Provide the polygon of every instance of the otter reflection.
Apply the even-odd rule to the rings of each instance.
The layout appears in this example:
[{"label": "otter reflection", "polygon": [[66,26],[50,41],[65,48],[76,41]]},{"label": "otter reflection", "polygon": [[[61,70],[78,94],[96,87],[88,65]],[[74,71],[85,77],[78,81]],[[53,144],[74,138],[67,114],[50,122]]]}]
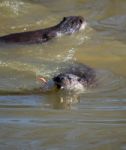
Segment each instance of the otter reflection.
[{"label": "otter reflection", "polygon": [[43,106],[46,108],[61,109],[69,109],[73,108],[76,104],[80,102],[80,95],[76,93],[70,93],[72,94],[65,93],[62,91],[63,92],[58,91],[58,92],[51,93],[47,95],[46,96],[45,104]]}]

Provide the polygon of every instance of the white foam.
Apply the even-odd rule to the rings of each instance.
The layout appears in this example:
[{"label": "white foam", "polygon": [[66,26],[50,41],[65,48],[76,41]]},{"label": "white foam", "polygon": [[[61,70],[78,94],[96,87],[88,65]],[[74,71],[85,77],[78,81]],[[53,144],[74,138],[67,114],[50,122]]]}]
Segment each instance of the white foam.
[{"label": "white foam", "polygon": [[80,30],[84,30],[86,28],[87,24],[87,22],[83,22],[82,26],[81,24]]},{"label": "white foam", "polygon": [[62,33],[61,32],[57,32],[57,37],[61,37],[62,35]]}]

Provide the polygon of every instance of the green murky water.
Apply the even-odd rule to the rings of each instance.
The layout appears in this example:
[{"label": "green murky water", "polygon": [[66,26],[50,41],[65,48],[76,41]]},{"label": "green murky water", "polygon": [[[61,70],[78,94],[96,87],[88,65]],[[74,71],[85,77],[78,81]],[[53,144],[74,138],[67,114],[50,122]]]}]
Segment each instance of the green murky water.
[{"label": "green murky water", "polygon": [[[0,0],[0,36],[15,32],[26,31],[48,27],[58,23],[64,16],[79,15],[85,17],[88,23],[86,30],[75,34],[71,36],[65,36],[53,40],[43,45],[27,45],[1,44],[0,47],[0,150],[18,150],[59,150],[57,149],[66,150],[88,150],[113,150],[126,150],[126,65],[126,0],[66,0],[62,1],[56,0],[9,0]],[[62,65],[66,66],[72,59],[82,63],[87,64],[96,69],[100,83],[98,87],[80,95],[78,102],[73,100],[70,104],[68,101],[62,102],[55,92],[46,94],[38,93],[34,93],[34,89],[39,88],[40,85],[36,82],[36,76],[42,75],[48,78],[55,74]]]}]

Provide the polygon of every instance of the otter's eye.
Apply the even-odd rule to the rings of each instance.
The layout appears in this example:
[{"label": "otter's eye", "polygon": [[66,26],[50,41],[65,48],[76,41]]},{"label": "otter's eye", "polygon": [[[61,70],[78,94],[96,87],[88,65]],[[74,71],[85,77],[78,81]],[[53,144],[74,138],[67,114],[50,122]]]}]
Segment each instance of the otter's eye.
[{"label": "otter's eye", "polygon": [[65,78],[61,77],[60,80],[63,81],[64,79]]},{"label": "otter's eye", "polygon": [[79,21],[82,25],[83,21],[80,19],[79,20]]},{"label": "otter's eye", "polygon": [[79,78],[78,80],[80,83],[81,79],[81,78]]}]

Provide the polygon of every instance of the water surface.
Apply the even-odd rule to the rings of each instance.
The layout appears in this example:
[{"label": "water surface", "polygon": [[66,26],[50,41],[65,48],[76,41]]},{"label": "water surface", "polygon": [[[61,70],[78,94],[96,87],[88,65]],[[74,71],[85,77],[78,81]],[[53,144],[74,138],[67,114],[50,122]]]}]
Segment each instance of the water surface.
[{"label": "water surface", "polygon": [[[0,35],[3,35],[16,32],[27,31],[51,26],[57,24],[64,16],[79,15],[85,17],[88,23],[87,29],[71,36],[62,36],[61,38],[57,38],[43,45],[40,44],[32,45],[0,44],[0,150],[8,150],[13,149],[26,150],[30,149],[31,150],[55,150],[59,149],[68,150],[72,149],[73,150],[94,149],[101,150],[125,150],[126,148],[126,62],[126,1],[122,0],[97,0],[93,1],[89,0],[66,0],[62,1],[56,0],[51,1],[47,0],[0,0]],[[98,86],[92,89],[88,89],[85,93],[81,94],[78,98],[72,97],[72,102],[70,97],[65,97],[66,101],[61,101],[61,97],[57,92],[45,93],[36,92],[36,90],[40,85],[36,80],[37,75],[41,75],[50,78],[58,72],[61,67],[66,67],[69,62],[74,60],[86,64],[96,69],[97,71]]]}]

